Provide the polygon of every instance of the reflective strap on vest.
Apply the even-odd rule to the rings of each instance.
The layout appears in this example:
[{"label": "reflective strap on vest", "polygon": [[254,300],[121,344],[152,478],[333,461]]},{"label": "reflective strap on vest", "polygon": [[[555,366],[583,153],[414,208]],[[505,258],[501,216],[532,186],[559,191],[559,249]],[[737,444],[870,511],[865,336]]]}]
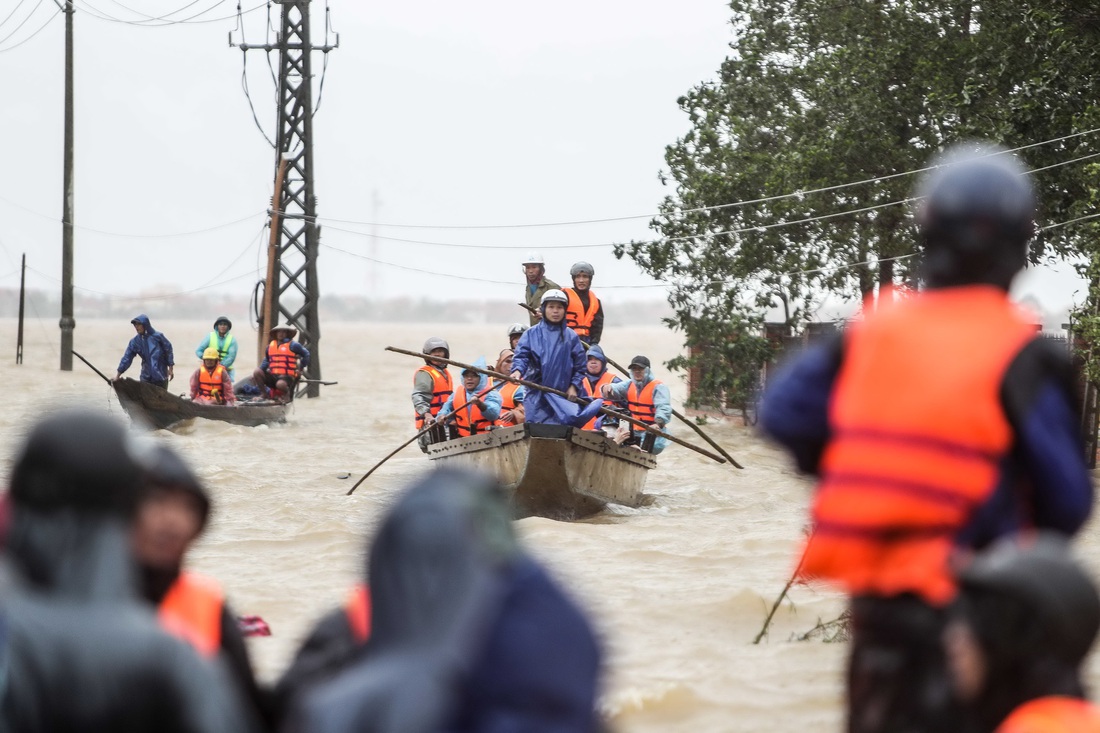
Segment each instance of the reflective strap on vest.
[{"label": "reflective strap on vest", "polygon": [[369,639],[371,624],[371,607],[368,587],[364,584],[358,584],[352,590],[345,604],[345,612],[354,640],[360,644],[364,643]]},{"label": "reflective strap on vest", "polygon": [[224,395],[222,395],[223,381],[226,369],[219,363],[211,374],[204,366],[199,369],[199,392],[201,397],[212,398],[216,393],[224,399]]},{"label": "reflective strap on vest", "polygon": [[224,360],[228,355],[230,346],[233,340],[233,336],[227,333],[225,337],[224,344],[219,345],[220,335],[214,330],[210,335],[208,343],[208,346],[212,346],[218,349],[221,360]]},{"label": "reflective strap on vest", "polygon": [[269,345],[267,353],[268,359],[268,370],[271,374],[297,376],[297,355],[291,350],[290,341],[280,344],[273,340]]},{"label": "reflective strap on vest", "polygon": [[[419,368],[416,372],[425,371],[430,375],[433,381],[432,392],[432,397],[429,407],[429,411],[432,416],[436,416],[452,393],[452,383],[450,373],[430,365],[426,365]],[[417,413],[414,420],[418,431],[423,429],[423,416]]]},{"label": "reflective strap on vest", "polygon": [[221,625],[224,602],[224,596],[215,581],[192,573],[182,572],[158,606],[158,619],[162,627],[174,635],[188,642],[205,657],[214,657],[221,647]]},{"label": "reflective strap on vest", "polygon": [[581,337],[589,335],[596,312],[599,308],[600,302],[593,292],[589,291],[589,305],[586,310],[574,288],[566,288],[564,291],[568,300],[566,311],[566,325],[574,330],[577,335]]},{"label": "reflective strap on vest", "polygon": [[631,380],[627,393],[627,400],[631,416],[636,420],[649,424],[655,424],[655,406],[653,402],[653,395],[655,388],[661,382],[652,379],[639,393],[636,382]]}]

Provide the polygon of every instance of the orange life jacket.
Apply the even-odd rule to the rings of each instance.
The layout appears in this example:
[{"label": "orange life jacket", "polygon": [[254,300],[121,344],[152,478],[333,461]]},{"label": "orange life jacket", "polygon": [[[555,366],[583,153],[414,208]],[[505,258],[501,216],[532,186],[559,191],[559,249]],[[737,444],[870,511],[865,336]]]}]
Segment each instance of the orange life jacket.
[{"label": "orange life jacket", "polygon": [[[521,385],[509,382],[498,390],[502,398],[501,415],[506,411],[515,409],[519,403],[515,402],[515,395]],[[502,418],[498,418],[494,423],[499,426],[510,426],[516,424],[514,421]]]},{"label": "orange life jacket", "polygon": [[655,424],[655,406],[653,400],[653,394],[655,389],[661,382],[657,380],[652,380],[644,386],[639,394],[636,381],[631,380],[627,392],[627,402],[632,417],[647,424]]},{"label": "orange life jacket", "polygon": [[371,607],[368,587],[364,584],[359,584],[354,587],[345,604],[345,613],[354,639],[361,644],[366,642],[369,638],[371,625]]},{"label": "orange life jacket", "polygon": [[188,642],[205,657],[214,657],[221,647],[221,626],[224,603],[224,597],[216,582],[211,579],[188,572],[182,571],[158,606],[158,619],[162,627],[174,635]]},{"label": "orange life jacket", "polygon": [[[582,382],[586,395],[591,398],[599,398],[602,386],[606,384],[609,385],[613,382],[614,375],[605,370],[598,380],[593,385],[588,378],[587,373]],[[596,423],[603,415],[597,415],[585,424],[582,429],[585,430],[596,430]]]},{"label": "orange life jacket", "polygon": [[593,324],[594,318],[600,306],[600,301],[591,290],[588,291],[589,297],[589,307],[585,309],[581,300],[577,294],[575,288],[564,288],[568,301],[566,308],[566,325],[574,330],[578,337],[583,339],[589,335]]},{"label": "orange life jacket", "polygon": [[890,596],[911,591],[934,605],[945,605],[956,593],[948,562],[956,536],[993,492],[998,478],[998,465],[1009,450],[1014,437],[999,397],[1007,367],[1034,335],[1034,327],[1024,321],[1002,291],[987,285],[928,291],[908,300],[882,305],[846,333],[844,355],[828,410],[832,437],[822,457],[822,475],[813,505],[814,531],[807,545],[800,575],[834,580],[851,594]]},{"label": "orange life jacket", "polygon": [[997,728],[995,733],[1100,733],[1100,708],[1085,700],[1060,696],[1049,696],[1029,701],[1014,710]]},{"label": "orange life jacket", "polygon": [[298,372],[297,365],[297,355],[290,349],[291,342],[278,343],[273,339],[267,349],[268,365],[268,372],[275,375],[284,375],[297,376]]},{"label": "orange life jacket", "polygon": [[486,432],[492,423],[484,417],[480,409],[476,405],[471,404],[474,400],[483,397],[492,390],[492,386],[487,387],[467,402],[467,391],[464,385],[460,385],[455,390],[452,400],[454,419],[452,423],[460,437]]},{"label": "orange life jacket", "polygon": [[[430,402],[429,411],[432,416],[436,416],[452,393],[452,382],[450,374],[446,369],[440,369],[434,366],[426,364],[418,369],[417,373],[422,371],[427,372],[432,379],[432,398]],[[418,431],[423,430],[423,416],[416,413],[415,418],[416,427]]]},{"label": "orange life jacket", "polygon": [[199,396],[203,398],[214,399],[224,402],[225,396],[223,393],[223,381],[227,370],[219,363],[211,373],[204,366],[199,369]]}]

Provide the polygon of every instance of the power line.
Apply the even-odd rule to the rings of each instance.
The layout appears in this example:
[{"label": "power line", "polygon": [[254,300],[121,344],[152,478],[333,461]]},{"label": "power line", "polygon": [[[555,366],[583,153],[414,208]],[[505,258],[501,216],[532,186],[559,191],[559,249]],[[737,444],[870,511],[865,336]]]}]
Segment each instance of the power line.
[{"label": "power line", "polygon": [[[222,3],[223,0],[218,0],[217,4],[188,18],[155,23],[142,20],[129,20],[113,16],[93,6],[85,0],[73,0],[74,3],[79,1],[84,9],[91,17],[104,21],[145,28],[160,28],[175,25],[194,25],[218,22],[235,19],[239,14],[247,14],[265,7],[266,1],[234,15],[224,16],[199,20],[194,19],[209,12]],[[170,14],[179,13],[181,9]]]},{"label": "power line", "polygon": [[[62,12],[60,8],[47,18],[45,23],[27,37],[20,41],[6,48],[0,50],[1,53],[13,50],[25,44],[42,32],[52,21],[56,16]],[[3,39],[0,39],[0,43],[7,40],[24,25],[38,7],[37,4],[31,14],[22,22],[7,36]],[[42,0],[38,3],[41,5]]]},{"label": "power line", "polygon": [[0,20],[0,27],[3,27],[14,15],[18,10],[24,4],[25,0],[20,0],[13,8],[9,14],[2,20]]}]

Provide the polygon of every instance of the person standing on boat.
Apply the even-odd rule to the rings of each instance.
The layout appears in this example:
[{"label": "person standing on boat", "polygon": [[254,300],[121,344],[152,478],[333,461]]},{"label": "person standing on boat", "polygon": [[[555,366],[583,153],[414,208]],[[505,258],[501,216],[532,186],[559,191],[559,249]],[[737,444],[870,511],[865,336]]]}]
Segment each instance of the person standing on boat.
[{"label": "person standing on boat", "polygon": [[[587,350],[585,378],[582,383],[585,395],[593,399],[603,397],[602,386],[623,382],[619,377],[609,372],[607,368],[607,359],[600,346],[594,344]],[[603,432],[603,428],[617,428],[620,420],[601,413],[584,425],[583,429]],[[621,406],[626,409],[625,402]]]},{"label": "person standing on boat", "polygon": [[[498,390],[494,389],[486,375],[473,369],[465,369],[462,373],[462,382],[444,404],[436,416],[437,422],[443,425],[449,425],[456,437],[465,437],[488,431],[498,418],[502,404],[502,399]],[[486,366],[485,357],[478,357],[472,365],[484,370]]]},{"label": "person standing on boat", "polygon": [[269,701],[256,682],[243,635],[217,581],[182,568],[187,552],[205,529],[211,510],[209,496],[197,477],[178,453],[162,442],[142,454],[143,485],[132,532],[131,546],[139,568],[142,596],[155,608],[162,628],[191,645],[203,658],[224,663],[236,685],[240,698],[251,703],[256,718],[269,719]]},{"label": "person standing on boat", "polygon": [[531,252],[523,262],[523,266],[526,279],[525,302],[530,314],[530,326],[534,326],[542,317],[541,307],[542,297],[550,290],[560,290],[559,286],[551,280],[545,277],[545,269],[544,260],[541,254],[536,252]]},{"label": "person standing on boat", "polygon": [[[523,403],[527,388],[513,382],[508,382],[498,388],[502,403],[499,417],[496,421],[497,426],[504,427],[522,424],[525,420],[525,413]],[[496,373],[509,374],[513,371],[513,359],[514,351],[510,349],[505,349],[500,352],[495,368]],[[494,378],[493,382],[494,386],[501,380]]]},{"label": "person standing on boat", "polygon": [[[668,386],[653,378],[650,359],[642,354],[634,357],[628,366],[631,376],[631,380],[602,385],[601,390],[604,398],[617,402],[625,401],[633,418],[665,432],[672,413],[671,398]],[[667,438],[657,436],[629,423],[624,423],[620,428],[620,437],[616,440],[624,445],[636,445],[643,451],[655,454],[662,452],[669,442]]]},{"label": "person standing on boat", "polygon": [[1044,340],[1007,297],[1010,284],[1027,261],[1028,243],[1034,233],[1035,199],[1027,170],[1002,149],[969,147],[951,150],[921,182],[917,222],[923,245],[925,290],[897,301],[884,289],[875,308],[833,342],[807,351],[774,378],[764,396],[759,417],[764,430],[791,452],[801,470],[820,477],[812,508],[813,529],[798,566],[799,577],[830,581],[851,595],[851,645],[848,672],[848,730],[854,733],[955,730],[957,714],[945,685],[945,661],[938,641],[958,588],[949,563],[953,556],[984,547],[999,538],[1033,526],[1073,536],[1088,518],[1093,502],[1093,488],[1085,462],[1070,367],[1065,351]]},{"label": "person standing on boat", "polygon": [[[565,326],[565,313],[567,298],[561,290],[553,289],[542,296],[540,321],[522,335],[514,355],[512,377],[519,378],[564,392],[573,400],[582,392],[585,369],[585,350],[576,334]],[[578,414],[578,404],[568,399],[531,388],[525,396],[524,405],[527,422],[583,426],[597,411],[601,403],[595,400],[582,414]]]},{"label": "person standing on boat", "polygon": [[141,357],[140,381],[150,383],[166,389],[170,380],[174,379],[174,358],[172,345],[166,336],[152,328],[149,318],[144,314],[140,314],[130,321],[137,333],[130,341],[118,366],[115,379],[121,379],[123,374],[129,369],[135,357]]},{"label": "person standing on boat", "polygon": [[508,328],[509,348],[510,350],[514,351],[522,334],[529,328],[528,326],[518,322],[513,324]]},{"label": "person standing on boat", "polygon": [[293,390],[302,371],[308,367],[310,359],[310,352],[293,338],[298,332],[290,323],[273,327],[269,333],[271,340],[268,346],[265,357],[254,373],[253,378],[258,387],[268,389],[270,397],[279,401],[288,402],[293,399]]},{"label": "person standing on boat", "polygon": [[234,379],[235,371],[234,365],[237,354],[238,347],[236,339],[228,332],[232,329],[232,324],[229,318],[223,315],[218,317],[213,325],[213,331],[198,346],[195,351],[196,355],[200,358],[204,358],[203,353],[209,346],[218,349],[220,363],[229,373],[230,380]]},{"label": "person standing on boat", "polygon": [[237,400],[233,390],[233,384],[228,371],[219,361],[219,353],[216,347],[210,346],[202,354],[202,364],[192,375],[190,379],[191,399],[196,402],[224,405],[236,405]]},{"label": "person standing on boat", "polygon": [[[425,364],[414,373],[414,388],[411,396],[414,409],[416,429],[418,433],[429,427],[435,426],[433,430],[421,435],[418,442],[422,450],[426,452],[428,445],[446,440],[446,431],[443,426],[436,426],[436,416],[453,392],[453,382],[445,362],[425,358]],[[421,351],[431,357],[450,359],[449,343],[442,338],[433,336],[427,339]]]},{"label": "person standing on boat", "polygon": [[590,345],[597,345],[601,338],[604,325],[604,313],[601,302],[591,290],[591,283],[594,276],[594,267],[586,261],[576,262],[571,268],[570,273],[574,287],[564,289],[568,299],[566,318],[566,325],[573,329],[582,341]]},{"label": "person standing on boat", "polygon": [[1070,554],[1067,543],[1057,535],[1042,534],[1002,540],[974,558],[959,571],[959,599],[951,608],[943,639],[952,688],[963,709],[956,729],[977,733],[1094,733],[1100,730],[1100,708],[1087,700],[1082,679],[1082,665],[1100,629],[1100,600],[1095,583]]}]

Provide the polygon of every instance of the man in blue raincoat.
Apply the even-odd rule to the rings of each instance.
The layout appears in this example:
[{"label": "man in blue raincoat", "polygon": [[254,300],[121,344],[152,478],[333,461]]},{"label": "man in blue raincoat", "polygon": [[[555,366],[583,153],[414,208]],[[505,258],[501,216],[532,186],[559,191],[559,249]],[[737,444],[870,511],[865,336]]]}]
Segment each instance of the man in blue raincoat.
[{"label": "man in blue raincoat", "polygon": [[[586,352],[577,335],[565,325],[567,297],[561,290],[551,289],[542,296],[540,310],[542,317],[536,325],[523,333],[516,347],[513,359],[512,378],[521,378],[563,392],[575,399],[582,392],[586,369]],[[524,404],[527,422],[582,426],[597,414],[602,403],[598,398],[585,405],[539,390],[531,389],[525,397]]]},{"label": "man in blue raincoat", "polygon": [[174,359],[172,345],[164,334],[153,329],[148,317],[143,313],[131,320],[137,334],[131,339],[119,364],[115,379],[121,379],[123,374],[130,366],[137,355],[142,359],[140,381],[151,383],[166,389],[170,380],[174,377]]}]

